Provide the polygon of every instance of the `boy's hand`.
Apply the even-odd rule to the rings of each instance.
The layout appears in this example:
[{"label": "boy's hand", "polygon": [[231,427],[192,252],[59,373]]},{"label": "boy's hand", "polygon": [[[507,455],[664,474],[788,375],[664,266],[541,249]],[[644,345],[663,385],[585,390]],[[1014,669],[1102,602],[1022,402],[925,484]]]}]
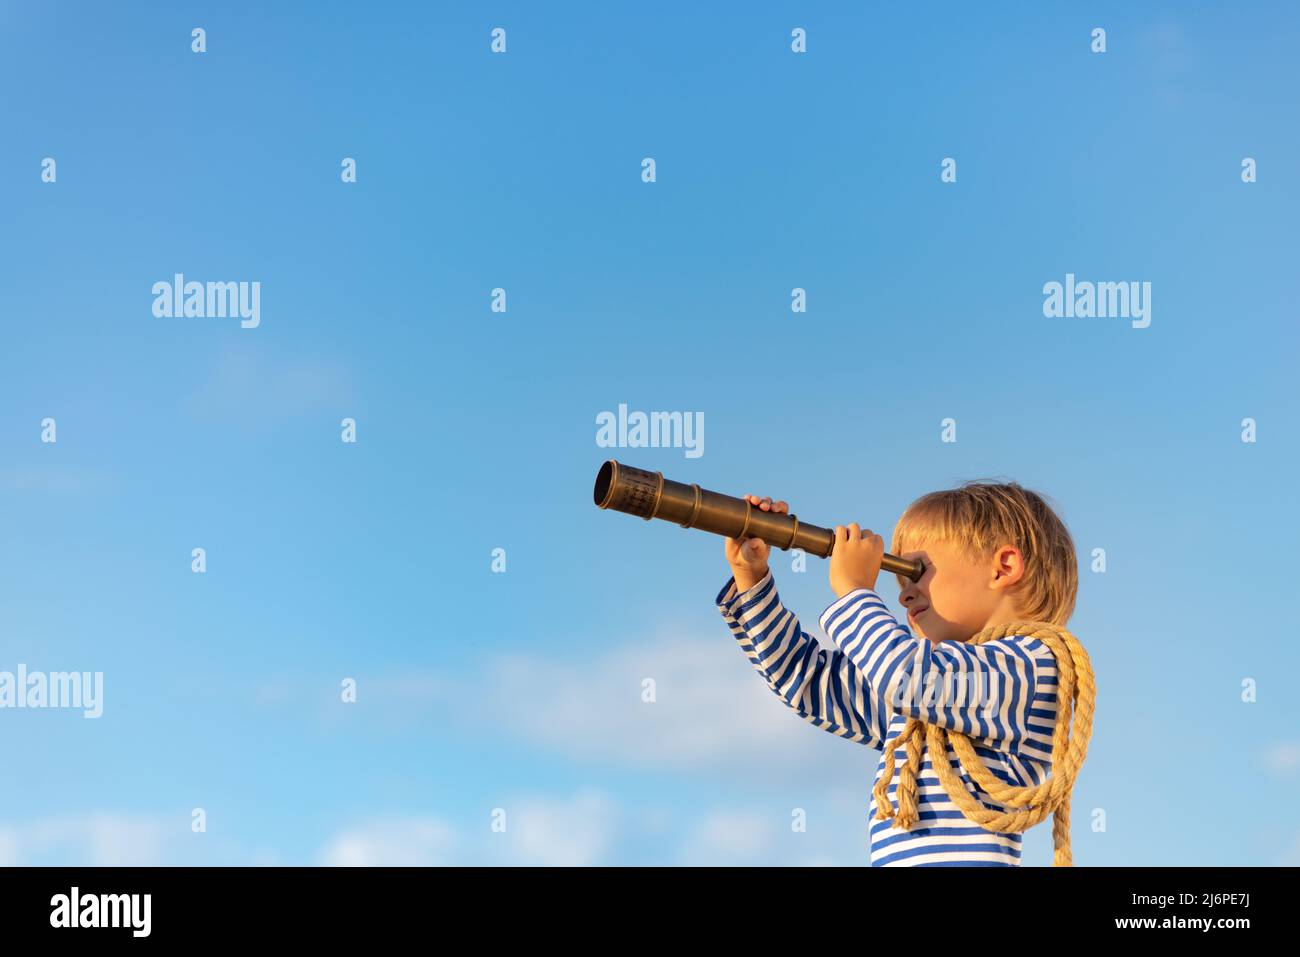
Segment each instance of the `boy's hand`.
[{"label": "boy's hand", "polygon": [[[760,538],[750,537],[742,543],[740,539],[727,537],[724,542],[726,558],[733,571],[738,591],[746,591],[765,577],[768,571],[769,545]],[[746,494],[743,498],[762,510],[779,514],[788,513],[789,507],[785,501],[772,502],[772,498]]]},{"label": "boy's hand", "polygon": [[853,523],[848,526],[835,526],[835,544],[831,555],[829,572],[830,586],[838,599],[859,588],[875,589],[884,551],[883,538],[869,530],[860,530],[858,523]]}]

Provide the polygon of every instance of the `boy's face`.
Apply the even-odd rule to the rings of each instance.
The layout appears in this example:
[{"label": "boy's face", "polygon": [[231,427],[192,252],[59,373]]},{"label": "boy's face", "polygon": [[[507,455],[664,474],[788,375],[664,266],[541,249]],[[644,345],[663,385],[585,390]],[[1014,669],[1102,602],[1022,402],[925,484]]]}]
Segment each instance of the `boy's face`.
[{"label": "boy's face", "polygon": [[1013,621],[1007,587],[1021,577],[1022,568],[1018,550],[1011,546],[1003,546],[986,560],[976,562],[965,556],[958,547],[946,542],[933,542],[920,550],[904,552],[900,557],[923,560],[925,568],[921,579],[916,582],[906,581],[900,592],[900,602],[907,609],[909,625],[914,634],[934,642],[949,641],[965,642],[999,616]]}]

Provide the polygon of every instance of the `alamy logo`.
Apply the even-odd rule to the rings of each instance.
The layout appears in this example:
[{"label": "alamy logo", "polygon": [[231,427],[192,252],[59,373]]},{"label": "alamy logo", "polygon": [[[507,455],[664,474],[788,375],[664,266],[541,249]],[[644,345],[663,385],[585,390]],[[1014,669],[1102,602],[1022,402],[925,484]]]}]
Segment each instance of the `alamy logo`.
[{"label": "alamy logo", "polygon": [[699,458],[703,453],[703,412],[628,412],[626,403],[619,403],[617,416],[611,411],[601,411],[596,418],[598,429],[595,441],[599,447],[639,448],[648,447],[685,448],[685,458]]},{"label": "alamy logo", "polygon": [[1132,328],[1146,328],[1151,323],[1151,285],[1150,281],[1114,282],[1076,282],[1074,273],[1067,273],[1064,285],[1052,280],[1043,286],[1044,297],[1043,313],[1045,317],[1088,318],[1133,318]]},{"label": "alamy logo", "polygon": [[134,937],[149,937],[151,930],[151,894],[81,894],[78,887],[73,886],[69,894],[56,894],[51,899],[50,926],[56,928],[130,928]]},{"label": "alamy logo", "polygon": [[985,717],[996,715],[1000,703],[1006,698],[1006,692],[998,693],[1003,684],[999,675],[980,672],[927,672],[924,679],[902,676],[892,685],[886,697],[897,712],[921,709],[958,707],[976,709]]},{"label": "alamy logo", "polygon": [[82,709],[84,718],[99,718],[103,713],[103,672],[52,672],[28,671],[26,665],[19,663],[17,673],[0,670],[0,708],[39,709]]},{"label": "alamy logo", "polygon": [[152,292],[155,297],[152,309],[154,317],[167,318],[241,318],[241,328],[256,328],[260,323],[260,281],[212,282],[185,281],[183,274],[175,274],[172,282],[158,281],[153,284]]}]

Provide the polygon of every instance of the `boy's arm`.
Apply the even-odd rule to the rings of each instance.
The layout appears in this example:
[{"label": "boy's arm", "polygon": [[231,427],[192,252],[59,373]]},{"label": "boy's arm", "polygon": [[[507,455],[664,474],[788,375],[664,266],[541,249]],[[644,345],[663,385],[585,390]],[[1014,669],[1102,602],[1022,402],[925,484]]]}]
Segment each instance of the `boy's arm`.
[{"label": "boy's arm", "polygon": [[821,616],[821,626],[892,710],[970,736],[992,748],[1050,762],[1057,686],[1055,658],[1046,644],[1028,636],[1010,636],[977,645],[919,639],[897,622],[875,590],[859,588],[834,601]]},{"label": "boy's arm", "polygon": [[814,638],[803,631],[795,615],[782,606],[770,571],[745,592],[738,592],[734,576],[730,578],[715,600],[739,645],[766,683],[786,704],[816,727],[876,749],[883,748],[889,715],[882,699],[872,693],[867,683],[841,652],[822,649]]}]

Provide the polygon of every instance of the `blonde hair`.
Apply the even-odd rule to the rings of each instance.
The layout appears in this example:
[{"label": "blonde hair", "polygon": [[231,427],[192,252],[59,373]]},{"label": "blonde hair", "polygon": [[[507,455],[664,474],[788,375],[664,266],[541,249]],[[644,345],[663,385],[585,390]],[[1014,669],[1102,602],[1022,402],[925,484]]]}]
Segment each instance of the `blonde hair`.
[{"label": "blonde hair", "polygon": [[[1001,545],[1013,544],[1024,558],[1025,573],[1012,592],[1017,610],[1026,619],[1064,626],[1073,612],[1077,596],[1078,574],[1074,544],[1066,526],[1041,495],[1017,484],[972,480],[957,488],[928,493],[910,504],[897,523],[890,552],[898,556],[909,550],[919,550],[930,541],[954,544],[971,561],[984,561]],[[899,575],[900,589],[908,583]]]}]

